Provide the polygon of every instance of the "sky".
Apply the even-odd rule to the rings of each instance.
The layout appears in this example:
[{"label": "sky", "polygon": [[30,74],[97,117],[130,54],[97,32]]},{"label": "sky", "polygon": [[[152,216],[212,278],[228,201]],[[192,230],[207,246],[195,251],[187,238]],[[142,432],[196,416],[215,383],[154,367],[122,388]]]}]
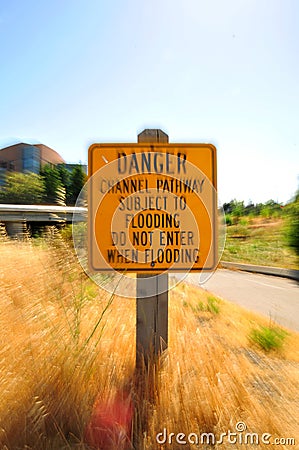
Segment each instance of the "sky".
[{"label": "sky", "polygon": [[146,128],[160,128],[168,134],[170,143],[212,143],[217,147],[218,193],[221,204],[234,199],[257,203],[272,199],[281,203],[289,202],[298,188],[299,174],[299,4],[297,0],[89,0],[0,0],[0,148],[17,142],[42,143],[56,150],[68,162],[87,162],[88,147],[93,143],[116,142],[137,142],[137,134]]}]

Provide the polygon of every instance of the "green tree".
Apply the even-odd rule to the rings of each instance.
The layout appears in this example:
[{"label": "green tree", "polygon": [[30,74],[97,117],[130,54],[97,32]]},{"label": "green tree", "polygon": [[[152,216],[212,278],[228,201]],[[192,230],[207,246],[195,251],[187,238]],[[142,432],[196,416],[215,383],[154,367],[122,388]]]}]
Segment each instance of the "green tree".
[{"label": "green tree", "polygon": [[67,170],[64,164],[60,164],[56,166],[57,171],[58,171],[62,186],[64,187],[66,194],[66,201],[68,202],[69,193],[70,189],[70,175],[71,175],[69,170]]},{"label": "green tree", "polygon": [[281,204],[278,203],[271,199],[261,206],[260,215],[265,218],[278,217],[281,215]]},{"label": "green tree", "polygon": [[41,170],[41,175],[44,181],[45,189],[45,203],[52,204],[57,204],[62,206],[65,205],[66,195],[66,191],[62,183],[60,174],[58,169],[49,165],[45,165]]},{"label": "green tree", "polygon": [[231,216],[233,220],[233,223],[236,224],[238,223],[240,218],[245,214],[245,210],[244,201],[238,201],[235,199],[229,203],[229,208]]},{"label": "green tree", "polygon": [[294,201],[286,207],[288,216],[287,218],[286,237],[289,247],[293,249],[299,257],[299,190],[298,190],[295,197]]},{"label": "green tree", "polygon": [[39,175],[32,173],[23,173],[11,172],[6,176],[5,185],[0,188],[0,203],[21,204],[38,204],[42,203],[44,198],[45,192],[45,187],[43,182],[43,178]]},{"label": "green tree", "polygon": [[69,204],[73,205],[75,204],[80,193],[87,179],[87,177],[83,170],[81,165],[76,165],[72,171],[70,175],[70,183],[68,200]]}]

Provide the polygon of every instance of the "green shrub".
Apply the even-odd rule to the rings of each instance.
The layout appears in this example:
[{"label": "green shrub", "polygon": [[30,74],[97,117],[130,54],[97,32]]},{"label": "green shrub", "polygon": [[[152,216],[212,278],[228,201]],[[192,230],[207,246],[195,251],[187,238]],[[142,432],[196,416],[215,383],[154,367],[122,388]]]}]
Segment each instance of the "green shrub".
[{"label": "green shrub", "polygon": [[249,337],[251,341],[258,345],[260,347],[267,352],[271,350],[276,350],[280,349],[283,345],[285,339],[288,334],[286,331],[278,327],[268,326],[270,327],[262,326],[252,330]]},{"label": "green shrub", "polygon": [[288,246],[295,251],[296,255],[299,256],[299,194],[297,194],[295,201],[287,207],[288,211],[287,226],[285,231],[285,235]]},{"label": "green shrub", "polygon": [[227,214],[226,213],[225,218],[226,225],[231,226],[233,222],[232,219],[231,215]]},{"label": "green shrub", "polygon": [[195,307],[191,306],[193,313],[197,314],[201,312],[209,312],[213,314],[218,314],[220,311],[219,305],[220,301],[218,298],[211,296],[210,295],[207,299],[207,303],[202,302],[204,301],[199,301],[196,305]]},{"label": "green shrub", "polygon": [[62,238],[67,241],[72,241],[72,225],[68,224],[64,226],[60,231]]},{"label": "green shrub", "polygon": [[233,230],[233,236],[236,236],[245,237],[249,236],[250,232],[250,231],[247,226],[241,224],[241,222],[240,221],[239,225],[235,225],[234,229]]},{"label": "green shrub", "polygon": [[207,310],[207,308],[205,304],[201,301],[199,301],[194,309],[194,312],[202,312]]},{"label": "green shrub", "polygon": [[248,224],[248,220],[246,218],[242,218],[241,220],[240,218],[239,224],[242,226],[247,226]]},{"label": "green shrub", "polygon": [[228,252],[233,255],[237,255],[239,253],[239,249],[238,246],[232,245],[228,248]]},{"label": "green shrub", "polygon": [[207,310],[212,313],[215,314],[219,314],[220,310],[220,308],[219,306],[220,300],[215,297],[211,296],[209,296],[207,302]]}]

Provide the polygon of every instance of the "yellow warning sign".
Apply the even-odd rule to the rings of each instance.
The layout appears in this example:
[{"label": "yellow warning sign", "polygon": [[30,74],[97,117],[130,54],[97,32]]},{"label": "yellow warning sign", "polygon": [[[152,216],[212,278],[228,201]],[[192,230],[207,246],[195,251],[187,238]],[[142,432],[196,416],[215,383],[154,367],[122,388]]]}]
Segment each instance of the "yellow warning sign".
[{"label": "yellow warning sign", "polygon": [[89,267],[91,271],[105,271],[110,270],[139,272],[188,271],[213,270],[217,263],[217,217],[216,148],[210,144],[94,144],[89,148],[88,243]]}]

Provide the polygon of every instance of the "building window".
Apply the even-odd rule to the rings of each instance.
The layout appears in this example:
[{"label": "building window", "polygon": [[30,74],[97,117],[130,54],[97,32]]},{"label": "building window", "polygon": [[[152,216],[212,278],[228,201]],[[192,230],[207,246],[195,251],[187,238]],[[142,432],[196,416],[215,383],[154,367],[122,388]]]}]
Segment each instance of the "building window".
[{"label": "building window", "polygon": [[33,146],[30,146],[23,148],[23,171],[33,172],[34,173],[38,174],[40,171],[40,152],[39,148]]}]

